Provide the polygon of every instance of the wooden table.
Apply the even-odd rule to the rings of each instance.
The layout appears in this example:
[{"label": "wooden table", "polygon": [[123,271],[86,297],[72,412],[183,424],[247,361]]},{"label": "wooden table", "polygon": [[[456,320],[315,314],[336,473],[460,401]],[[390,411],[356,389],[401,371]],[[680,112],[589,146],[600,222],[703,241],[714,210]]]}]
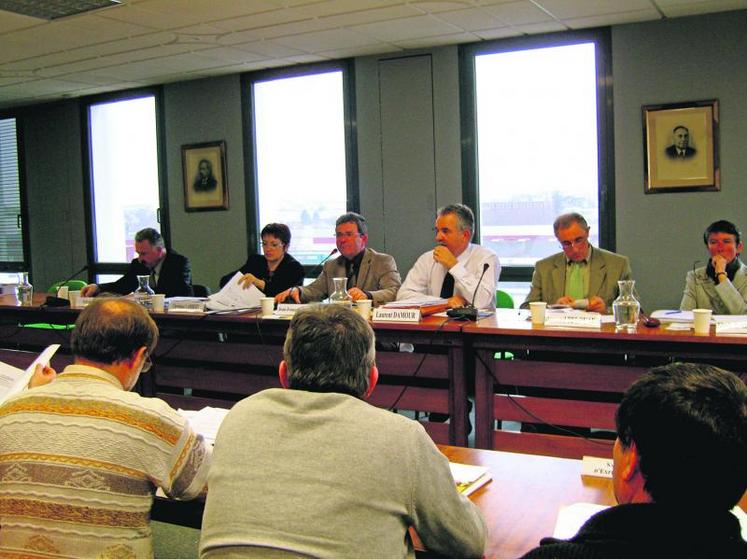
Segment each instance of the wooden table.
[{"label": "wooden table", "polygon": [[[453,462],[485,466],[490,470],[492,480],[469,497],[480,508],[488,527],[488,543],[485,557],[491,559],[516,558],[538,545],[540,538],[553,534],[559,507],[579,502],[611,505],[615,503],[611,480],[580,475],[581,462],[577,460],[439,445],[440,450]],[[187,502],[156,498],[152,512],[153,520],[178,524],[196,528],[200,528],[204,501],[200,500]],[[437,555],[425,551],[413,532],[419,559],[436,559]]]},{"label": "wooden table", "polygon": [[[207,405],[229,407],[236,401],[266,388],[279,386],[277,372],[282,356],[282,347],[289,321],[259,318],[256,313],[210,315],[202,314],[152,313],[161,334],[153,359],[155,365],[149,374],[142,375],[138,390],[145,395],[161,397],[175,407],[198,410]],[[467,395],[462,324],[435,317],[429,317],[419,324],[373,323],[377,341],[377,364],[380,374],[379,383],[370,400],[375,406],[422,412],[439,412],[451,415],[450,423],[422,422],[434,441],[465,446],[467,442]],[[61,343],[63,347],[52,365],[60,369],[70,361],[68,331],[32,328],[18,326],[33,323],[72,324],[78,316],[79,309],[43,307],[44,295],[36,294],[33,307],[19,307],[13,295],[0,296],[0,348],[38,351],[50,343]],[[401,352],[396,348],[399,342],[414,344],[416,353]]]},{"label": "wooden table", "polygon": [[[622,394],[633,381],[650,367],[676,360],[700,361],[724,367],[743,375],[747,365],[747,338],[743,336],[701,335],[679,331],[668,331],[663,327],[651,329],[640,326],[635,334],[616,332],[613,324],[604,324],[601,330],[559,329],[533,325],[516,314],[501,313],[463,327],[466,346],[477,355],[475,372],[476,447],[489,448],[572,457],[579,457],[584,454],[611,456],[611,442],[549,434],[513,433],[493,429],[495,419],[615,430],[614,413]],[[514,359],[494,359],[495,352],[514,353]]]}]

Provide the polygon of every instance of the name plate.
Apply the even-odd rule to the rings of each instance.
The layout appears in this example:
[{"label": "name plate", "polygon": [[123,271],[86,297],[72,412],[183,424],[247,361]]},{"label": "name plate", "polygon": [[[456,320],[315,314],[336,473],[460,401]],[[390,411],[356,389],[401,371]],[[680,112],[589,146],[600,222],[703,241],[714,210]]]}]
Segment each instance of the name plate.
[{"label": "name plate", "polygon": [[195,300],[173,300],[169,302],[168,311],[171,313],[201,313],[205,311],[205,301]]},{"label": "name plate", "polygon": [[600,329],[602,324],[600,313],[590,312],[573,312],[571,313],[549,313],[546,315],[545,326],[558,327],[569,327],[592,328]]},{"label": "name plate", "polygon": [[588,456],[583,456],[582,461],[582,469],[581,474],[584,475],[612,479],[613,464],[613,460],[609,458],[603,458]]},{"label": "name plate", "polygon": [[421,317],[419,309],[415,308],[405,309],[379,307],[374,310],[372,321],[377,321],[384,322],[405,322],[403,323],[420,322]]},{"label": "name plate", "polygon": [[724,333],[747,333],[747,319],[743,320],[739,320],[729,321],[716,321],[715,328],[715,334]]},{"label": "name plate", "polygon": [[296,311],[307,306],[307,304],[299,304],[279,303],[276,310],[274,312],[274,316],[287,317],[292,317]]}]

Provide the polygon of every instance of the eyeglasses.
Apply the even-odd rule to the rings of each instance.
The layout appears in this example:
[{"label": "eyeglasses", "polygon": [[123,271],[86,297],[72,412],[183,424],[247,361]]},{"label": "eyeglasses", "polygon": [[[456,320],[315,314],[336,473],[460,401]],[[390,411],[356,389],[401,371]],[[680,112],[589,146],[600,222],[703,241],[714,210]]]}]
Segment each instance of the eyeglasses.
[{"label": "eyeglasses", "polygon": [[145,354],[144,362],[141,369],[141,373],[143,373],[147,372],[152,368],[153,364],[149,352]]},{"label": "eyeglasses", "polygon": [[354,232],[348,231],[346,232],[336,232],[336,238],[340,239],[341,238],[351,238],[359,236],[359,232]]},{"label": "eyeglasses", "polygon": [[588,242],[588,237],[579,237],[571,241],[561,241],[560,244],[563,249],[569,249],[573,247],[578,247],[583,246]]},{"label": "eyeglasses", "polygon": [[270,247],[271,248],[279,248],[284,246],[284,243],[275,241],[273,242],[268,242],[262,241],[261,246],[264,248]]}]

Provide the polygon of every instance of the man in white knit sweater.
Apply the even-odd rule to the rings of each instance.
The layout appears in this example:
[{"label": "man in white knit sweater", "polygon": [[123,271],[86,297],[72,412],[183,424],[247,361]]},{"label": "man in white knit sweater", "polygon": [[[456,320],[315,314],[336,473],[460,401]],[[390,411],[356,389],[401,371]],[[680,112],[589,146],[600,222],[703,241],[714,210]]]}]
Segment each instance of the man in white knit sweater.
[{"label": "man in white knit sweater", "polygon": [[191,498],[200,494],[205,487],[211,452],[180,415],[161,400],[129,392],[142,372],[150,368],[150,354],[158,342],[158,329],[144,308],[124,299],[109,299],[94,302],[81,312],[71,338],[75,362],[54,378],[54,371],[47,371],[54,381],[28,390],[0,405],[0,557],[49,558],[153,558],[149,515],[156,485],[173,497]]},{"label": "man in white knit sweater", "polygon": [[237,403],[224,420],[217,437],[202,528],[201,551],[203,559],[251,557],[392,559],[414,556],[407,528],[413,527],[428,550],[455,558],[482,557],[485,543],[485,525],[477,507],[457,492],[447,461],[418,422],[372,406],[363,401],[373,390],[377,379],[373,332],[367,322],[345,306],[330,304],[299,310],[290,324],[279,371],[282,388],[264,390]]}]

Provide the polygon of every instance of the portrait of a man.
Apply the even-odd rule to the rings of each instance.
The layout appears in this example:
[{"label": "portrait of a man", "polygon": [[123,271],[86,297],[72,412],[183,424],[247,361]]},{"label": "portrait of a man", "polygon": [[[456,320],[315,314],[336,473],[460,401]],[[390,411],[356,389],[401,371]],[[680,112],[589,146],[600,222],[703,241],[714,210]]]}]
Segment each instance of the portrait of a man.
[{"label": "portrait of a man", "polygon": [[199,162],[197,172],[193,184],[193,189],[197,192],[206,192],[214,190],[217,186],[218,182],[213,173],[213,164],[207,159],[201,159]]},{"label": "portrait of a man", "polygon": [[696,149],[690,146],[690,131],[685,125],[676,125],[672,132],[672,144],[668,146],[665,150],[666,155],[670,158],[675,159],[687,159],[695,156],[697,152]]}]

